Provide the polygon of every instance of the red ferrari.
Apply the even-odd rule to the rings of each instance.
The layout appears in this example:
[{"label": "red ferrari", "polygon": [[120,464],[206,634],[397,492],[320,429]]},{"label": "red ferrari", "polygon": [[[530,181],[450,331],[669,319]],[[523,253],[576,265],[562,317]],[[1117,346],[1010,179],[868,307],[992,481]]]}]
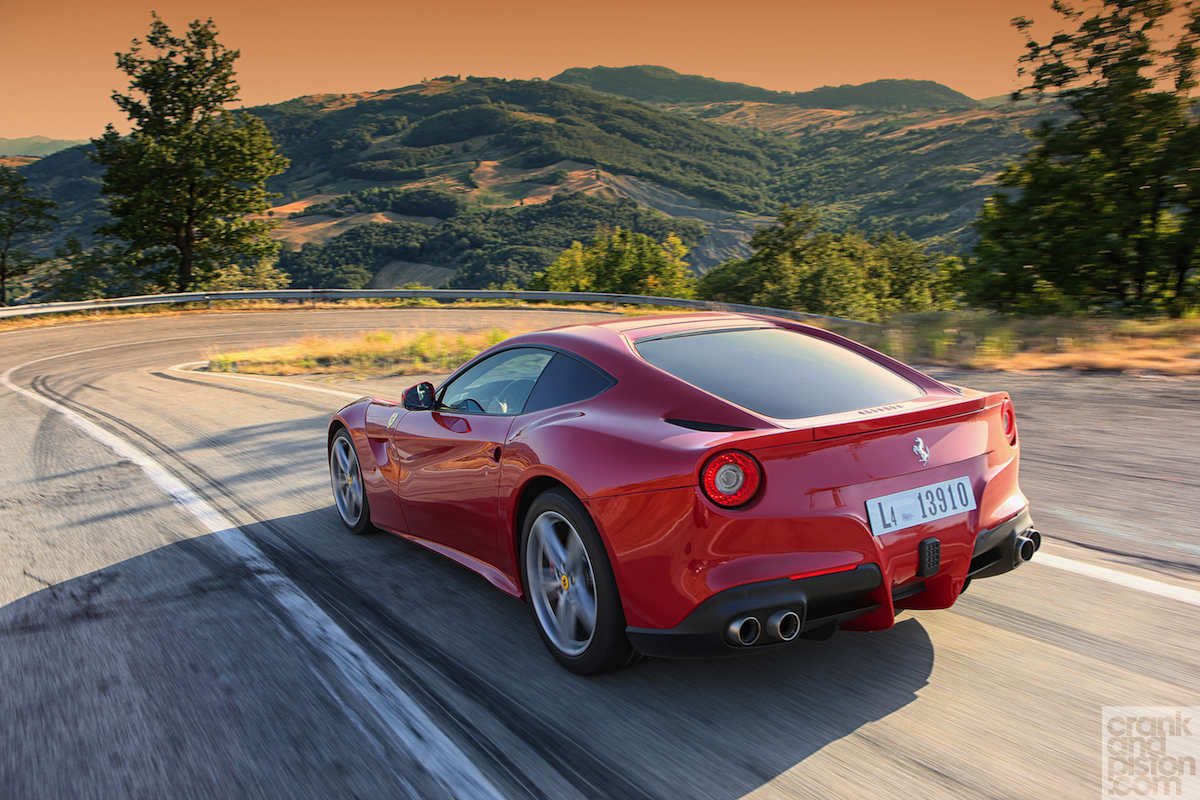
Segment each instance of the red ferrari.
[{"label": "red ferrari", "polygon": [[783,646],[799,637],[823,639],[837,630],[881,630],[892,626],[897,609],[949,608],[972,579],[1006,573],[1031,558],[1041,543],[1017,480],[1019,448],[1013,406],[1006,392],[989,394],[944,384],[852,340],[792,321],[745,315],[700,313],[615,320],[520,335],[493,346],[435,387],[425,382],[406,390],[401,403],[364,397],[339,411],[328,426],[328,450],[335,504],[344,524],[357,534],[375,528],[399,534],[468,566],[505,591],[528,601],[538,631],[552,655],[570,671],[587,674],[612,670],[644,656],[690,657],[749,653]]}]

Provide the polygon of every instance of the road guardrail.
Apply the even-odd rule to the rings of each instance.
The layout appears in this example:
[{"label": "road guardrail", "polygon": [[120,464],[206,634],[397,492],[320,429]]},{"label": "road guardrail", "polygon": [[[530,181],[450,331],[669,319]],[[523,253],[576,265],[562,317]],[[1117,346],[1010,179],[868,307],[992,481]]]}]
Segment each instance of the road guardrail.
[{"label": "road guardrail", "polygon": [[876,324],[821,315],[748,305],[673,298],[607,293],[557,292],[511,290],[403,289],[289,289],[285,290],[249,290],[198,292],[111,298],[81,301],[19,305],[0,308],[0,318],[7,318],[164,304],[209,303],[226,300],[280,300],[317,302],[359,299],[431,299],[441,302],[453,302],[459,300],[515,300],[529,302],[543,301],[564,303],[611,303],[615,308],[624,305],[647,305],[749,313],[787,318],[802,321],[820,321],[877,328]]}]

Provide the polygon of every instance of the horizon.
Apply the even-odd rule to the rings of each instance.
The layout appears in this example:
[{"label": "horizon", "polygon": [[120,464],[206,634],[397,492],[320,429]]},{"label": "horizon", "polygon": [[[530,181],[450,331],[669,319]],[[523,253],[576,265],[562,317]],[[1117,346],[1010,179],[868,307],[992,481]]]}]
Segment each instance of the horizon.
[{"label": "horizon", "polygon": [[1049,0],[1004,0],[981,7],[944,0],[918,0],[904,5],[887,0],[863,0],[848,10],[811,2],[773,4],[752,14],[735,15],[711,0],[693,3],[686,12],[658,3],[613,0],[600,16],[586,7],[563,8],[525,0],[499,14],[479,0],[466,0],[449,9],[399,7],[374,0],[354,7],[352,14],[333,15],[317,4],[262,3],[251,6],[228,0],[165,0],[151,4],[127,0],[102,8],[77,6],[67,0],[45,0],[39,4],[4,3],[7,23],[0,37],[0,74],[17,77],[0,82],[0,138],[90,139],[101,135],[106,124],[129,129],[110,96],[127,90],[128,78],[115,67],[115,56],[149,33],[152,7],[177,36],[194,20],[212,18],[223,46],[242,51],[237,65],[241,107],[268,105],[314,94],[348,94],[399,88],[441,75],[472,75],[513,80],[548,79],[572,67],[660,65],[678,72],[785,92],[804,92],[824,86],[858,85],[884,79],[932,80],[979,101],[1018,89],[1016,65],[1025,41],[1008,20],[1025,15],[1039,23],[1038,32],[1058,27]]}]

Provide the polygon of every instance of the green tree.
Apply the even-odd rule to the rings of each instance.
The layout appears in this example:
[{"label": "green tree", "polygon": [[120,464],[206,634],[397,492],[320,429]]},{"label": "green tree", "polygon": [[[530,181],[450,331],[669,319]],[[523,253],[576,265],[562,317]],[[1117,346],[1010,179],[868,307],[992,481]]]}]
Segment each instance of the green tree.
[{"label": "green tree", "polygon": [[1027,38],[1020,73],[1030,79],[1025,94],[1062,100],[1072,113],[1064,123],[1047,122],[1031,135],[1036,143],[1024,159],[999,175],[1004,191],[990,199],[976,224],[981,236],[967,279],[968,296],[976,304],[1029,313],[1066,312],[1111,307],[1148,311],[1167,309],[1177,315],[1195,300],[1194,270],[1200,233],[1200,140],[1190,92],[1196,87],[1195,70],[1200,34],[1200,9],[1174,0],[1106,0],[1089,16],[1058,0],[1051,7],[1077,30],[1058,34],[1045,44],[1032,40],[1029,19],[1013,20]]},{"label": "green tree", "polygon": [[166,288],[145,278],[147,265],[125,247],[115,242],[101,241],[86,249],[78,238],[72,235],[67,237],[63,244],[55,248],[55,256],[36,284],[41,300],[48,302],[98,299],[106,297],[129,296],[160,293]]},{"label": "green tree", "polygon": [[25,177],[12,168],[0,166],[0,307],[8,304],[8,282],[25,275],[43,261],[32,257],[29,252],[19,245],[28,237],[50,231],[56,219],[49,211],[56,205],[53,201],[35,196],[27,189]]},{"label": "green tree", "polygon": [[926,249],[905,234],[890,232],[868,238],[853,230],[837,234],[821,230],[821,216],[807,205],[799,208],[783,205],[775,225],[759,228],[751,238],[752,255],[743,260],[730,260],[707,272],[699,281],[696,294],[702,299],[777,308],[875,322],[893,313],[921,311],[953,307],[956,298],[949,277],[957,267],[958,260]]},{"label": "green tree", "polygon": [[672,232],[661,245],[648,235],[617,227],[610,232],[598,234],[587,248],[576,240],[545,272],[537,273],[528,287],[535,290],[582,292],[605,292],[665,297],[691,298],[695,281],[684,259],[689,249]]},{"label": "green tree", "polygon": [[177,36],[155,15],[147,41],[152,52],[143,56],[143,44],[135,39],[129,53],[117,54],[118,67],[131,77],[131,95],[113,94],[113,99],[134,124],[133,133],[122,137],[110,124],[103,137],[94,140],[97,161],[106,166],[102,191],[108,198],[112,220],[98,231],[126,242],[131,249],[148,257],[155,280],[185,292],[231,264],[248,265],[273,256],[279,248],[268,236],[274,222],[252,216],[263,214],[270,207],[264,181],[287,168],[289,161],[278,154],[263,121],[249,114],[224,109],[239,95],[233,65],[240,53],[220,45],[212,22],[193,21],[184,37]]},{"label": "green tree", "polygon": [[277,258],[272,256],[262,258],[250,265],[231,264],[220,269],[199,287],[205,291],[268,290],[287,288],[291,280],[289,274],[276,267]]},{"label": "green tree", "polygon": [[806,257],[821,223],[819,214],[807,205],[796,208],[786,204],[779,211],[775,225],[757,228],[750,241],[753,254],[746,259],[728,261],[708,271],[699,281],[697,292],[701,299],[788,309],[795,309],[803,305],[802,293],[808,270]]}]

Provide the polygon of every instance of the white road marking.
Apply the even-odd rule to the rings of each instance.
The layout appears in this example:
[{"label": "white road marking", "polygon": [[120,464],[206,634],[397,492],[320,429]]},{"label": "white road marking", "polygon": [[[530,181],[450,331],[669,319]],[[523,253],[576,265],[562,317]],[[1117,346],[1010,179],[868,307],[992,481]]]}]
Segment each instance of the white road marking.
[{"label": "white road marking", "polygon": [[1200,607],[1200,591],[1145,578],[1116,570],[1047,554],[1037,554],[1030,563],[1043,565],[1166,598]]},{"label": "white road marking", "polygon": [[201,374],[213,377],[236,379],[281,386],[332,395],[354,400],[365,396],[362,394],[356,394],[314,386],[305,385],[300,383],[267,379],[221,372],[208,372],[200,373],[187,367],[197,366],[208,362],[189,362],[170,367],[168,371],[185,372],[195,375]]},{"label": "white road marking", "polygon": [[[55,401],[15,385],[11,380],[12,372],[36,361],[8,369],[0,378],[5,387],[64,416],[67,421],[117,454],[139,466],[151,481],[214,536],[268,591],[291,625],[311,647],[323,653],[341,677],[343,686],[359,698],[354,705],[368,710],[394,735],[395,743],[404,749],[456,798],[501,798],[499,793],[413,699],[403,692],[388,675],[332,618],[277,569],[239,527],[136,446]],[[353,713],[332,685],[325,685],[346,713]]]}]

